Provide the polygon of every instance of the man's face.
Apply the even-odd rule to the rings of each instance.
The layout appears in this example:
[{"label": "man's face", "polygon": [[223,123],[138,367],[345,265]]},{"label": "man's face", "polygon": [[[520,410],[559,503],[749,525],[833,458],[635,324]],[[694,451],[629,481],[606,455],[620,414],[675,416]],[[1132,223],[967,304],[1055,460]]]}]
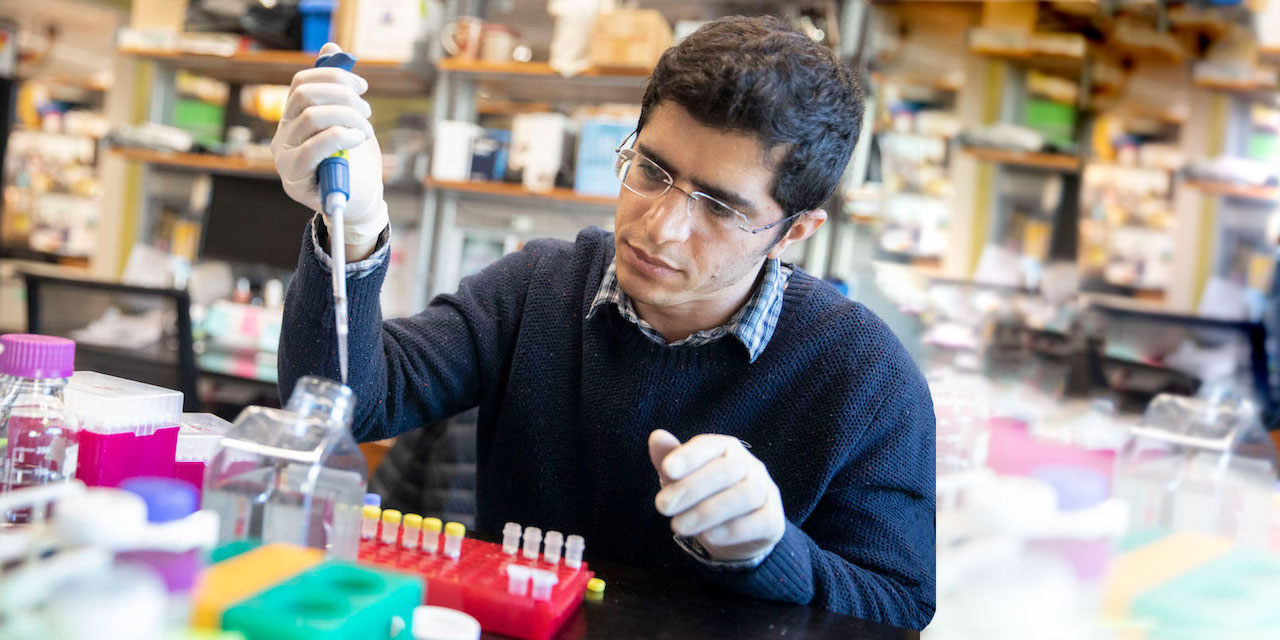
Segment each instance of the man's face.
[{"label": "man's face", "polygon": [[[688,305],[714,304],[741,297],[750,288],[778,232],[775,228],[754,235],[732,227],[701,224],[688,213],[688,196],[675,189],[650,200],[622,187],[615,219],[617,274],[622,290],[639,303],[672,310]],[[712,128],[698,122],[682,106],[664,101],[652,111],[633,148],[666,170],[679,188],[689,192],[699,191],[712,195],[750,217],[752,229],[781,220],[784,212],[770,194],[775,172],[766,165],[766,149],[754,136]]]}]

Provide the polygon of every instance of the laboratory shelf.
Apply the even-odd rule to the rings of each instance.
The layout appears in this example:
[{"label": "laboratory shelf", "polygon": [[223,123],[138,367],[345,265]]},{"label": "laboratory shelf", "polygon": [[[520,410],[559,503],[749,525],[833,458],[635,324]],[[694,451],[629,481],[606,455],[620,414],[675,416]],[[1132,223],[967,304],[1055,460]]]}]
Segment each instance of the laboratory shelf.
[{"label": "laboratory shelf", "polygon": [[274,165],[268,161],[253,161],[242,158],[207,154],[186,153],[135,148],[113,148],[112,152],[131,162],[189,169],[221,174],[243,174],[267,177],[273,177],[277,175]]},{"label": "laboratory shelf", "polygon": [[1080,159],[1075,155],[1052,153],[1029,152],[990,148],[976,147],[964,147],[963,152],[983,162],[1003,164],[1058,171],[1072,172],[1080,170]]},{"label": "laboratory shelf", "polygon": [[529,62],[492,63],[452,59],[443,59],[436,64],[440,71],[474,80],[485,95],[496,98],[501,97],[514,102],[558,102],[619,103],[636,104],[640,102],[650,70],[642,69],[591,68],[573,76],[565,77],[554,70],[547,63]]},{"label": "laboratory shelf", "polygon": [[496,182],[472,181],[447,181],[427,179],[426,184],[428,188],[465,193],[496,196],[506,198],[523,198],[588,204],[606,206],[613,206],[617,204],[617,198],[581,194],[569,189],[557,188],[547,192],[530,191],[519,184]]},{"label": "laboratory shelf", "polygon": [[[314,66],[315,54],[298,51],[264,50],[243,52],[228,56],[199,54],[157,49],[120,48],[122,54],[163,64],[204,76],[232,83],[289,85],[296,71]],[[429,68],[419,68],[396,61],[384,61],[363,59],[358,62],[359,74],[368,81],[371,93],[389,95],[428,95],[431,89]]]},{"label": "laboratory shelf", "polygon": [[1270,202],[1280,201],[1280,188],[1275,187],[1217,182],[1189,180],[1184,183],[1189,187],[1208,195],[1212,195]]}]

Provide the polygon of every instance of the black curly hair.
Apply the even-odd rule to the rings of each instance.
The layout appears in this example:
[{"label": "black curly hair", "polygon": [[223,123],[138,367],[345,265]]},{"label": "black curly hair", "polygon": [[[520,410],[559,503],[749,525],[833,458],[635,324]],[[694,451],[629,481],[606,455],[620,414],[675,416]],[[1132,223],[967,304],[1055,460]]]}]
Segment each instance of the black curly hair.
[{"label": "black curly hair", "polygon": [[[641,129],[657,106],[667,100],[680,105],[703,125],[756,135],[768,151],[781,150],[780,159],[769,160],[776,172],[771,194],[788,215],[819,208],[834,193],[858,139],[863,113],[863,83],[857,75],[838,59],[835,53],[777,18],[732,16],[716,20],[702,27],[662,55],[647,83],[638,124]],[[779,240],[790,227],[788,222],[778,236]]]}]

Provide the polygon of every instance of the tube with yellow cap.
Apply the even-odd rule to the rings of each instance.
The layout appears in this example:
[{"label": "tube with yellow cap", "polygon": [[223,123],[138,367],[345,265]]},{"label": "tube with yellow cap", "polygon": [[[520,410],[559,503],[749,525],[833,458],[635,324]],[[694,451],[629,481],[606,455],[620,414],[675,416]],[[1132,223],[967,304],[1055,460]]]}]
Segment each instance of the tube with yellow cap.
[{"label": "tube with yellow cap", "polygon": [[439,536],[443,527],[442,521],[438,518],[432,517],[428,517],[423,520],[422,531],[422,538],[421,547],[424,552],[433,554],[437,552],[439,544]]},{"label": "tube with yellow cap", "polygon": [[465,526],[460,523],[454,522],[450,522],[444,527],[445,536],[444,551],[444,555],[452,559],[457,559],[460,555],[463,537],[465,536]]},{"label": "tube with yellow cap", "polygon": [[401,544],[406,549],[417,549],[419,542],[419,535],[421,531],[423,520],[422,516],[411,513],[403,515],[402,524],[402,529]]},{"label": "tube with yellow cap", "polygon": [[381,509],[375,506],[367,505],[362,508],[361,533],[361,540],[369,540],[375,538],[378,530],[378,524],[381,518]]},{"label": "tube with yellow cap", "polygon": [[382,512],[382,523],[381,542],[384,544],[395,544],[398,537],[402,515],[400,511],[393,509],[387,509]]}]

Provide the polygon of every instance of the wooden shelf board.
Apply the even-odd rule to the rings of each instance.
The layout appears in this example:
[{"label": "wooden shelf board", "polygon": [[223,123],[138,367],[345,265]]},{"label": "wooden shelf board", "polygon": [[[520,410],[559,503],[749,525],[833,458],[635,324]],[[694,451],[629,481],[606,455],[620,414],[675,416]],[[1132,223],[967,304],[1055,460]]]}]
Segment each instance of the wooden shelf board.
[{"label": "wooden shelf board", "polygon": [[642,98],[649,70],[629,69],[589,69],[580,74],[566,78],[557,73],[545,63],[512,63],[496,64],[472,61],[446,59],[439,62],[438,69],[467,77],[479,86],[481,101],[612,103],[638,104]]},{"label": "wooden shelf board", "polygon": [[872,81],[879,84],[898,84],[922,87],[941,91],[954,92],[959,91],[963,85],[963,81],[949,81],[946,77],[894,72],[871,72]]},{"label": "wooden shelf board", "polygon": [[[278,174],[272,162],[252,162],[239,158],[227,157],[210,154],[184,153],[132,148],[113,148],[111,151],[129,161],[220,174],[247,175],[268,178],[276,178]],[[386,184],[385,189],[390,193],[416,194],[420,187],[414,184]]]},{"label": "wooden shelf board", "polygon": [[1023,166],[1061,171],[1076,171],[1080,169],[1080,160],[1076,156],[1064,154],[1023,152],[1000,149],[972,147],[964,147],[963,152],[985,162]]},{"label": "wooden shelf board", "polygon": [[91,260],[91,256],[76,256],[38,251],[29,248],[0,246],[0,260],[13,260],[38,262],[44,265],[56,265],[49,268],[67,267],[79,270],[88,269]]},{"label": "wooden shelf board", "polygon": [[1038,69],[1055,73],[1067,73],[1078,74],[1083,70],[1084,58],[1079,56],[1066,55],[1029,51],[997,49],[975,46],[970,46],[970,52],[974,54],[1005,59]]},{"label": "wooden shelf board", "polygon": [[1198,190],[1204,194],[1264,201],[1275,201],[1280,200],[1280,188],[1238,184],[1188,180],[1184,184],[1190,188]]},{"label": "wooden shelf board", "polygon": [[[499,75],[548,76],[564,78],[546,62],[519,62],[497,63],[449,58],[438,61],[438,70],[460,73]],[[638,68],[590,68],[567,79],[590,78],[613,78],[644,79],[650,75],[651,70]]]},{"label": "wooden shelf board", "polygon": [[272,177],[277,175],[274,165],[268,162],[251,162],[241,158],[228,157],[206,154],[184,153],[133,148],[113,148],[112,152],[131,162],[144,163],[183,168],[214,173],[245,174]]},{"label": "wooden shelf board", "polygon": [[1206,89],[1222,91],[1239,92],[1250,92],[1273,91],[1277,90],[1280,86],[1256,82],[1217,80],[1206,80],[1203,79],[1194,81],[1195,86]]},{"label": "wooden shelf board", "polygon": [[570,189],[556,188],[549,192],[539,192],[529,191],[519,184],[496,182],[470,181],[444,181],[428,178],[426,184],[429,188],[511,198],[527,198],[612,206],[617,204],[617,198],[596,196],[580,194]]},{"label": "wooden shelf board", "polygon": [[554,110],[553,104],[546,102],[518,102],[502,100],[479,100],[477,106],[477,113],[481,115],[511,115],[550,112]]},{"label": "wooden shelf board", "polygon": [[[150,60],[202,75],[232,83],[289,84],[295,72],[314,66],[315,56],[306,52],[270,50],[244,52],[229,56],[207,55],[161,50],[121,48],[122,54]],[[426,95],[430,93],[429,73],[407,66],[400,62],[361,59],[357,67],[358,73],[368,81],[371,93]]]}]

